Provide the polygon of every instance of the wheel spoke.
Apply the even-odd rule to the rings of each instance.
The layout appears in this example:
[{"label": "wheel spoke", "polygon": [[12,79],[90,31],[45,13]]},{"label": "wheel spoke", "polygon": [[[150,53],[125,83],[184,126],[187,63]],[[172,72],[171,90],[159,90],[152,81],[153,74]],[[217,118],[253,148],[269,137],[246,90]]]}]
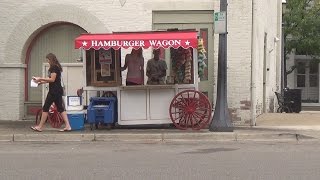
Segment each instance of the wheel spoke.
[{"label": "wheel spoke", "polygon": [[192,115],[201,119],[204,119],[201,117],[202,116],[196,113],[195,113]]},{"label": "wheel spoke", "polygon": [[208,117],[202,116],[196,113],[193,114],[193,115],[198,118],[199,118],[201,122],[205,122],[205,123],[209,121],[210,119],[210,117]]},{"label": "wheel spoke", "polygon": [[193,95],[194,93],[193,99],[196,99],[196,94],[198,94],[194,92]]},{"label": "wheel spoke", "polygon": [[188,116],[189,123],[190,121],[191,128],[195,127],[194,126],[193,120],[190,114]]},{"label": "wheel spoke", "polygon": [[183,105],[178,105],[174,106],[176,109],[182,110],[186,107]]},{"label": "wheel spoke", "polygon": [[172,120],[174,123],[178,123],[175,121],[180,120],[178,122],[181,120],[182,116],[180,116]]},{"label": "wheel spoke", "polygon": [[189,113],[186,117],[186,123],[187,127],[191,127],[190,126],[192,127],[192,119],[191,121]]},{"label": "wheel spoke", "polygon": [[197,123],[198,127],[198,129],[200,129],[205,125],[206,125],[208,121],[205,120],[201,118],[194,115],[192,116],[196,119],[198,119]]},{"label": "wheel spoke", "polygon": [[196,116],[190,115],[190,117],[192,120],[191,119],[192,123],[192,129],[195,129],[197,125],[199,128],[200,126],[199,127],[200,121],[196,119],[198,118],[194,117]]},{"label": "wheel spoke", "polygon": [[206,112],[211,111],[211,109],[209,108],[204,108],[196,107],[196,110]]},{"label": "wheel spoke", "polygon": [[200,116],[209,117],[210,115],[211,114],[204,113],[200,113],[196,111],[193,113],[196,114]]},{"label": "wheel spoke", "polygon": [[171,114],[179,114],[177,113],[181,114],[183,112],[181,111],[177,112],[171,112]]},{"label": "wheel spoke", "polygon": [[193,113],[192,116],[192,117],[200,119],[198,120],[201,121],[203,120],[200,116]]},{"label": "wheel spoke", "polygon": [[50,113],[50,115],[48,117],[48,121],[52,127],[57,128],[61,127],[62,123],[63,125],[63,120],[62,116],[57,110],[53,108],[52,113]]},{"label": "wheel spoke", "polygon": [[184,106],[186,105],[181,101],[174,100],[176,101],[173,103],[174,108],[175,107]]},{"label": "wheel spoke", "polygon": [[185,97],[181,96],[183,95],[181,94],[180,93],[181,99],[180,99],[182,103],[183,101],[183,103],[186,107],[188,104],[188,102]]},{"label": "wheel spoke", "polygon": [[172,112],[171,114],[174,118],[178,118],[181,117],[182,113],[183,112]]},{"label": "wheel spoke", "polygon": [[[179,121],[179,125],[183,122],[186,127],[187,127],[187,123],[186,120],[187,122],[186,118],[186,114],[184,114],[182,115],[180,120],[181,120],[183,121]],[[181,127],[183,125],[182,123]]]}]

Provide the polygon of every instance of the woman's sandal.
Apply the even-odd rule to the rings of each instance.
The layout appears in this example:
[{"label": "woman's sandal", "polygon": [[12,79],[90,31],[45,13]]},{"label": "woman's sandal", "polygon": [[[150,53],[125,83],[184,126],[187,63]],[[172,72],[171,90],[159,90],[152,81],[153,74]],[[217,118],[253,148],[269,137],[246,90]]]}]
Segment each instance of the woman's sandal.
[{"label": "woman's sandal", "polygon": [[29,127],[34,131],[38,132],[42,132],[43,131],[34,126]]},{"label": "woman's sandal", "polygon": [[64,129],[66,128],[59,130],[59,132],[69,132],[73,130],[71,129]]}]

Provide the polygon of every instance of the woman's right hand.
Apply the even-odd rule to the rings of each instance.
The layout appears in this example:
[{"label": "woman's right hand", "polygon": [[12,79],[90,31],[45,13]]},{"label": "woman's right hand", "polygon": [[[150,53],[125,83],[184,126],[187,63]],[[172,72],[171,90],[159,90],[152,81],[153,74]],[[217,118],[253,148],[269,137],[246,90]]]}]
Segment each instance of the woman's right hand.
[{"label": "woman's right hand", "polygon": [[32,79],[36,82],[39,83],[40,81],[40,77],[34,77],[33,75]]}]

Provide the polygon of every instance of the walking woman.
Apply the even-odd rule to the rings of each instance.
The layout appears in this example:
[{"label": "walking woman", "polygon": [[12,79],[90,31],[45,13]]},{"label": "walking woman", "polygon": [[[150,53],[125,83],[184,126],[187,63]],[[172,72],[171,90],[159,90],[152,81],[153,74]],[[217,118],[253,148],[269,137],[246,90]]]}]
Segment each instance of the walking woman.
[{"label": "walking woman", "polygon": [[61,113],[63,119],[65,123],[65,128],[59,131],[71,131],[71,127],[68,120],[67,114],[65,110],[62,97],[63,93],[63,89],[61,85],[61,76],[62,68],[59,62],[56,57],[53,53],[46,54],[46,58],[50,66],[49,69],[48,78],[38,77],[33,77],[33,79],[36,83],[41,84],[49,83],[49,91],[48,93],[42,110],[43,110],[40,123],[36,126],[32,126],[31,129],[35,131],[41,132],[45,123],[46,119],[47,119],[50,106],[51,106],[54,102],[57,107],[58,112]]}]

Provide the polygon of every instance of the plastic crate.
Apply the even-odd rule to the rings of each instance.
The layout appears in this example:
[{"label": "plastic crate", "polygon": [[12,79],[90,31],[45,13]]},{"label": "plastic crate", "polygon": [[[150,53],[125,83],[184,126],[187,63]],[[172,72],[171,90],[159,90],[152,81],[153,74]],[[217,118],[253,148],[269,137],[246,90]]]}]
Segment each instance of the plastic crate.
[{"label": "plastic crate", "polygon": [[87,110],[87,122],[91,124],[96,124],[100,123],[109,124],[114,123],[116,119],[116,98],[114,97],[92,97],[94,98],[90,98],[90,103]]}]

